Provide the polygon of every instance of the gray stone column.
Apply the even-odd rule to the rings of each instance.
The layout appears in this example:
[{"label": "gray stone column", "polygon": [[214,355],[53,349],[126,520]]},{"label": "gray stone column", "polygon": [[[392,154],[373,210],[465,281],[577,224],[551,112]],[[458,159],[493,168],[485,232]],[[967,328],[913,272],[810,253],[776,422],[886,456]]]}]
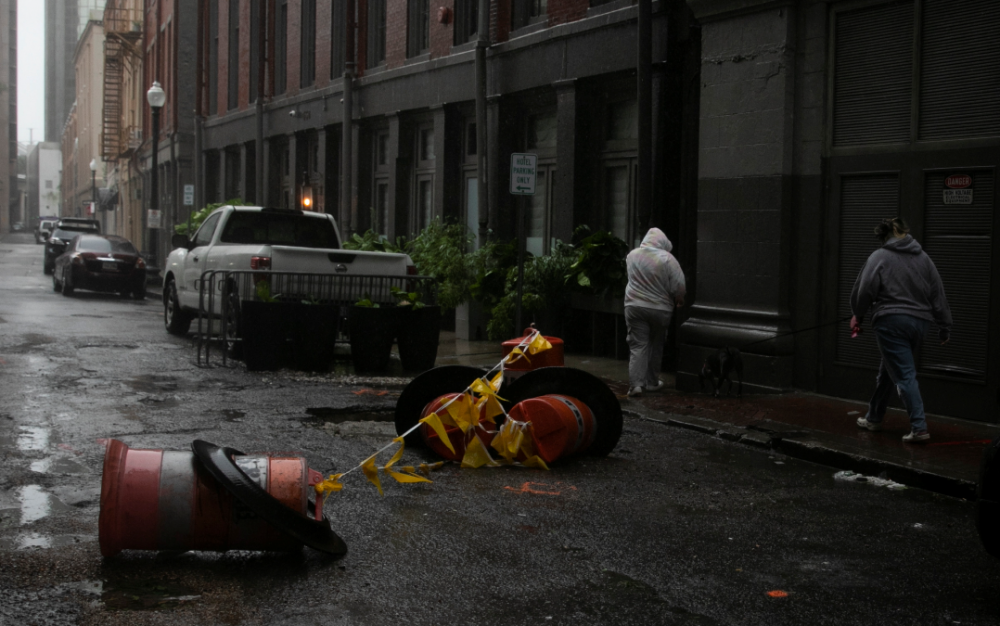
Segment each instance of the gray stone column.
[{"label": "gray stone column", "polygon": [[226,182],[229,156],[228,151],[224,148],[217,151],[218,157],[218,168],[216,180],[216,192],[220,202],[224,202],[230,198],[225,194],[227,193]]},{"label": "gray stone column", "polygon": [[328,165],[327,161],[328,147],[328,131],[326,127],[322,127],[317,130],[316,142],[317,140],[317,179],[314,184],[313,189],[314,203],[315,211],[320,212],[326,212],[326,200],[328,193]]},{"label": "gray stone column", "polygon": [[446,175],[446,114],[443,106],[435,106],[433,110],[435,168],[433,191],[433,216],[443,219]]},{"label": "gray stone column", "polygon": [[[400,176],[399,157],[400,149],[401,121],[398,114],[391,114],[389,118],[388,160],[389,178],[387,195],[388,219],[387,229],[389,238],[394,241],[398,236],[409,236],[408,207],[396,205],[400,203],[400,198],[406,196],[398,193],[400,185],[406,183],[399,180]],[[371,203],[375,203],[374,196]]]},{"label": "gray stone column", "polygon": [[249,197],[247,185],[248,177],[247,169],[249,163],[248,154],[248,144],[242,141],[239,145],[239,165],[238,169],[239,175],[239,179],[237,182],[237,196],[245,201]]},{"label": "gray stone column", "polygon": [[555,82],[557,102],[557,169],[555,177],[555,195],[553,199],[553,214],[551,219],[552,237],[567,242],[571,242],[574,225],[576,155],[577,113],[576,83],[575,78]]},{"label": "gray stone column", "polygon": [[[299,139],[296,133],[290,133],[287,135],[288,149],[288,157],[289,197],[289,206],[283,208],[300,208],[299,199],[299,190],[302,178],[302,174],[298,157],[299,143]],[[283,177],[285,172],[280,172]]]},{"label": "gray stone column", "polygon": [[758,390],[788,388],[794,383],[794,342],[790,336],[774,337],[790,330],[789,297],[793,207],[792,188],[795,152],[793,143],[796,29],[796,12],[792,2],[777,3],[760,0],[687,0],[702,25],[702,48],[697,236],[697,299],[680,331],[680,357],[677,381],[680,388],[693,388],[704,357],[721,347],[732,346],[744,349],[745,381]]},{"label": "gray stone column", "polygon": [[[497,236],[501,227],[500,210],[501,194],[507,192],[507,181],[504,168],[508,167],[509,154],[501,155],[500,121],[501,109],[499,95],[489,96],[487,103],[487,119],[488,123],[487,134],[488,143],[487,147],[488,202],[480,207],[480,218],[481,230],[484,218],[487,222],[487,226],[493,237]],[[485,242],[488,237],[481,237],[481,241]],[[485,200],[480,198],[481,203]]]},{"label": "gray stone column", "polygon": [[257,199],[259,206],[276,207],[274,186],[276,166],[274,156],[274,152],[273,139],[267,137],[262,143],[262,153],[257,155],[257,158],[263,160],[263,167],[261,168],[263,179],[259,184],[262,191],[262,197]]}]

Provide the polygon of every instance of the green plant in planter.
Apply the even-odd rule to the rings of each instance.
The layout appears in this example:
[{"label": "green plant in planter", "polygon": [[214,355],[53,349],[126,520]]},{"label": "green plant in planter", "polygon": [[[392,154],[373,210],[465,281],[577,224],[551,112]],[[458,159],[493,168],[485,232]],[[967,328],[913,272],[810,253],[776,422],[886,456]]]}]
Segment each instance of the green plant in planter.
[{"label": "green plant in planter", "polygon": [[[557,318],[569,304],[570,290],[564,278],[577,257],[574,247],[557,241],[552,251],[547,255],[527,258],[525,262],[522,301],[522,311],[527,314],[548,312]],[[517,265],[507,270],[503,293],[491,310],[491,317],[487,325],[487,334],[491,340],[504,340],[516,335],[521,329],[514,328],[517,302]]]},{"label": "green plant in planter", "polygon": [[476,279],[474,283],[470,285],[470,295],[484,306],[488,311],[497,306],[506,293],[506,286],[510,270],[517,267],[517,252],[516,241],[505,242],[489,241],[470,256],[471,265],[474,271]]},{"label": "green plant in planter", "polygon": [[623,298],[627,280],[627,273],[625,259],[630,250],[628,244],[607,231],[592,232],[586,225],[581,225],[574,231],[574,246],[577,256],[575,261],[570,267],[565,277],[566,282],[573,290],[595,295],[601,298]]},{"label": "green plant in planter", "polygon": [[192,213],[187,221],[181,223],[174,226],[175,233],[191,237],[209,215],[217,209],[223,206],[245,206],[246,204],[241,198],[235,198],[222,203],[211,203],[199,210]]},{"label": "green plant in planter", "polygon": [[469,299],[476,274],[472,258],[468,253],[474,238],[465,226],[457,223],[446,223],[436,218],[408,244],[407,251],[421,275],[434,277],[438,282],[437,303],[443,309],[452,309]]},{"label": "green plant in planter", "polygon": [[358,307],[373,308],[380,308],[379,303],[372,300],[369,294],[365,293],[363,298],[357,301],[354,306]]},{"label": "green plant in planter", "polygon": [[271,295],[270,281],[265,279],[256,284],[255,290],[257,298],[263,302],[268,303],[274,303],[279,301],[280,294]]},{"label": "green plant in planter", "polygon": [[343,248],[350,250],[382,252],[398,253],[405,252],[409,244],[405,237],[398,237],[395,243],[391,242],[385,236],[368,229],[365,233],[361,234],[356,233],[349,239],[343,242]]},{"label": "green plant in planter", "polygon": [[410,307],[414,310],[420,309],[426,306],[421,299],[421,294],[418,292],[408,292],[395,286],[391,286],[390,290],[392,294],[397,300],[397,306],[402,307]]}]

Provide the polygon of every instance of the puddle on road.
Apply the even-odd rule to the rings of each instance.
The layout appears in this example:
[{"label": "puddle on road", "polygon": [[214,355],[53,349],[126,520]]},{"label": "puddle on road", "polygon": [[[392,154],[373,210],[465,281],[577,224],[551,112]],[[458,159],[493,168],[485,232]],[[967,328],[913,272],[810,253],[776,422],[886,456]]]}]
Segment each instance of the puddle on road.
[{"label": "puddle on road", "polygon": [[17,444],[18,449],[24,452],[39,451],[47,451],[50,441],[50,432],[48,428],[23,426],[17,440]]},{"label": "puddle on road", "polygon": [[155,395],[167,391],[173,391],[178,389],[178,384],[175,378],[166,376],[148,375],[143,375],[131,379],[125,383],[134,390],[141,393],[146,393]]},{"label": "puddle on road", "polygon": [[232,422],[242,422],[246,414],[245,412],[237,410],[232,410],[228,409],[226,410],[222,410],[221,412],[225,421]]},{"label": "puddle on road", "polygon": [[394,422],[395,407],[389,407],[377,409],[360,409],[356,407],[338,408],[326,407],[318,407],[316,408],[307,408],[306,412],[311,416],[302,420],[305,423],[321,425],[326,424],[340,424],[346,422],[374,421],[379,422]]},{"label": "puddle on road", "polygon": [[108,610],[156,610],[171,609],[198,599],[202,597],[194,589],[173,583],[126,581],[128,582],[106,583],[101,594],[101,600]]},{"label": "puddle on road", "polygon": [[0,550],[24,550],[33,548],[44,549],[64,547],[78,543],[82,540],[80,537],[69,535],[52,536],[34,532],[16,536],[12,538],[0,539]]},{"label": "puddle on road", "polygon": [[30,466],[31,471],[38,473],[65,474],[82,474],[87,472],[86,468],[80,464],[68,459],[50,457],[45,459],[32,462]]},{"label": "puddle on road", "polygon": [[42,519],[54,513],[59,513],[71,510],[72,508],[62,503],[59,499],[45,491],[40,485],[26,485],[18,488],[16,498],[20,503],[20,525],[26,525]]}]

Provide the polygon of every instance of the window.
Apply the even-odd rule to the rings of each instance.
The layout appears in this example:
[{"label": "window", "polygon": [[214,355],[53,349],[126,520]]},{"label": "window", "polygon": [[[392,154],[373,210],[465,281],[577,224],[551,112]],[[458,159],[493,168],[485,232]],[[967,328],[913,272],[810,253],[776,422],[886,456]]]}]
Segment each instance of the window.
[{"label": "window", "polygon": [[542,21],[547,15],[547,0],[513,0],[511,21],[512,29],[516,29],[521,28],[530,24]]},{"label": "window", "polygon": [[603,141],[601,159],[601,203],[604,227],[617,237],[636,246],[645,232],[633,222],[637,219],[635,204],[635,188],[637,177],[638,119],[637,100],[609,100],[603,108]]},{"label": "window", "polygon": [[348,16],[346,14],[346,3],[342,0],[331,0],[331,12],[332,16],[331,23],[331,79],[342,77],[345,71],[346,36],[346,24]]},{"label": "window", "polygon": [[527,151],[537,154],[535,194],[527,199],[526,250],[536,256],[544,255],[549,251],[551,244],[551,222],[554,178],[556,167],[557,118],[553,111],[529,115],[527,122],[527,134],[526,141]]},{"label": "window", "polygon": [[261,8],[262,0],[254,0],[250,2],[250,31],[248,34],[250,41],[250,69],[248,73],[249,83],[249,99],[252,103],[258,99],[259,78],[259,71],[261,60],[261,44],[260,37],[261,15]]},{"label": "window", "polygon": [[421,128],[419,134],[419,160],[423,162],[430,161],[435,158],[434,147],[434,131],[433,127]]},{"label": "window", "polygon": [[210,115],[216,113],[218,109],[218,56],[219,52],[218,48],[219,44],[218,31],[219,26],[218,19],[219,8],[218,4],[218,0],[210,0],[208,8],[209,28],[209,47],[208,62],[209,66],[206,79],[208,83],[208,112]]},{"label": "window", "polygon": [[478,25],[478,0],[455,0],[454,39],[454,45],[458,45],[466,43],[475,39],[477,35]]},{"label": "window", "polygon": [[275,30],[274,90],[276,95],[285,93],[287,86],[286,76],[287,56],[287,31],[288,21],[287,0],[278,0],[277,12]]},{"label": "window", "polygon": [[421,177],[417,183],[418,206],[417,208],[419,220],[418,224],[418,228],[422,230],[430,224],[433,218],[433,177],[429,175]]},{"label": "window", "polygon": [[408,0],[408,37],[407,56],[412,57],[420,55],[429,49],[429,0]]},{"label": "window", "polygon": [[386,0],[371,0],[368,4],[367,62],[367,68],[373,68],[385,63],[386,35]]},{"label": "window", "polygon": [[211,241],[217,225],[221,217],[222,213],[214,213],[207,218],[197,232],[193,240],[195,247],[208,245]]},{"label": "window", "polygon": [[301,10],[300,63],[300,87],[306,87],[311,86],[315,80],[316,56],[316,0],[302,0]]},{"label": "window", "polygon": [[411,200],[410,205],[410,225],[414,233],[430,224],[435,215],[434,194],[435,168],[435,129],[433,123],[428,122],[415,126],[412,141],[409,153],[414,163],[413,171],[410,179]]},{"label": "window", "polygon": [[239,0],[229,0],[228,31],[228,109],[235,109],[238,105],[239,58],[239,27],[240,17],[239,13],[240,5]]}]

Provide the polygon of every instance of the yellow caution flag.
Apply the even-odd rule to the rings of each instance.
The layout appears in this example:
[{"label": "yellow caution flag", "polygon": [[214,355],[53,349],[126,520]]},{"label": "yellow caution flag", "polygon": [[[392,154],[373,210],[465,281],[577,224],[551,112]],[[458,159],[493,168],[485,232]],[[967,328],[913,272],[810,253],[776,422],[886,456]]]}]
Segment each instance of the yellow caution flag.
[{"label": "yellow caution flag", "polygon": [[531,341],[528,346],[528,352],[533,355],[552,348],[551,343],[540,333],[536,333],[535,337]]},{"label": "yellow caution flag", "polygon": [[378,474],[378,469],[375,465],[375,456],[374,455],[361,464],[361,469],[369,481],[376,486],[380,494],[384,496],[380,481]]},{"label": "yellow caution flag", "polygon": [[475,413],[475,408],[472,397],[468,394],[464,394],[448,405],[447,409],[448,413],[463,433],[467,431],[478,423],[478,414]]},{"label": "yellow caution flag", "polygon": [[466,451],[461,464],[461,468],[478,468],[484,465],[496,465],[496,463],[489,454],[483,445],[478,436],[474,436],[466,447]]},{"label": "yellow caution flag", "polygon": [[344,486],[340,480],[344,473],[332,475],[330,477],[314,486],[315,491],[321,496],[325,497],[333,492],[338,492],[342,490]]},{"label": "yellow caution flag", "polygon": [[456,453],[453,445],[441,420],[437,414],[433,413],[419,420],[419,421],[431,427],[438,436],[441,442],[453,453]]},{"label": "yellow caution flag", "polygon": [[530,359],[528,358],[526,353],[519,348],[515,347],[508,355],[505,362],[508,365],[512,364],[521,358],[523,358],[530,363]]}]

